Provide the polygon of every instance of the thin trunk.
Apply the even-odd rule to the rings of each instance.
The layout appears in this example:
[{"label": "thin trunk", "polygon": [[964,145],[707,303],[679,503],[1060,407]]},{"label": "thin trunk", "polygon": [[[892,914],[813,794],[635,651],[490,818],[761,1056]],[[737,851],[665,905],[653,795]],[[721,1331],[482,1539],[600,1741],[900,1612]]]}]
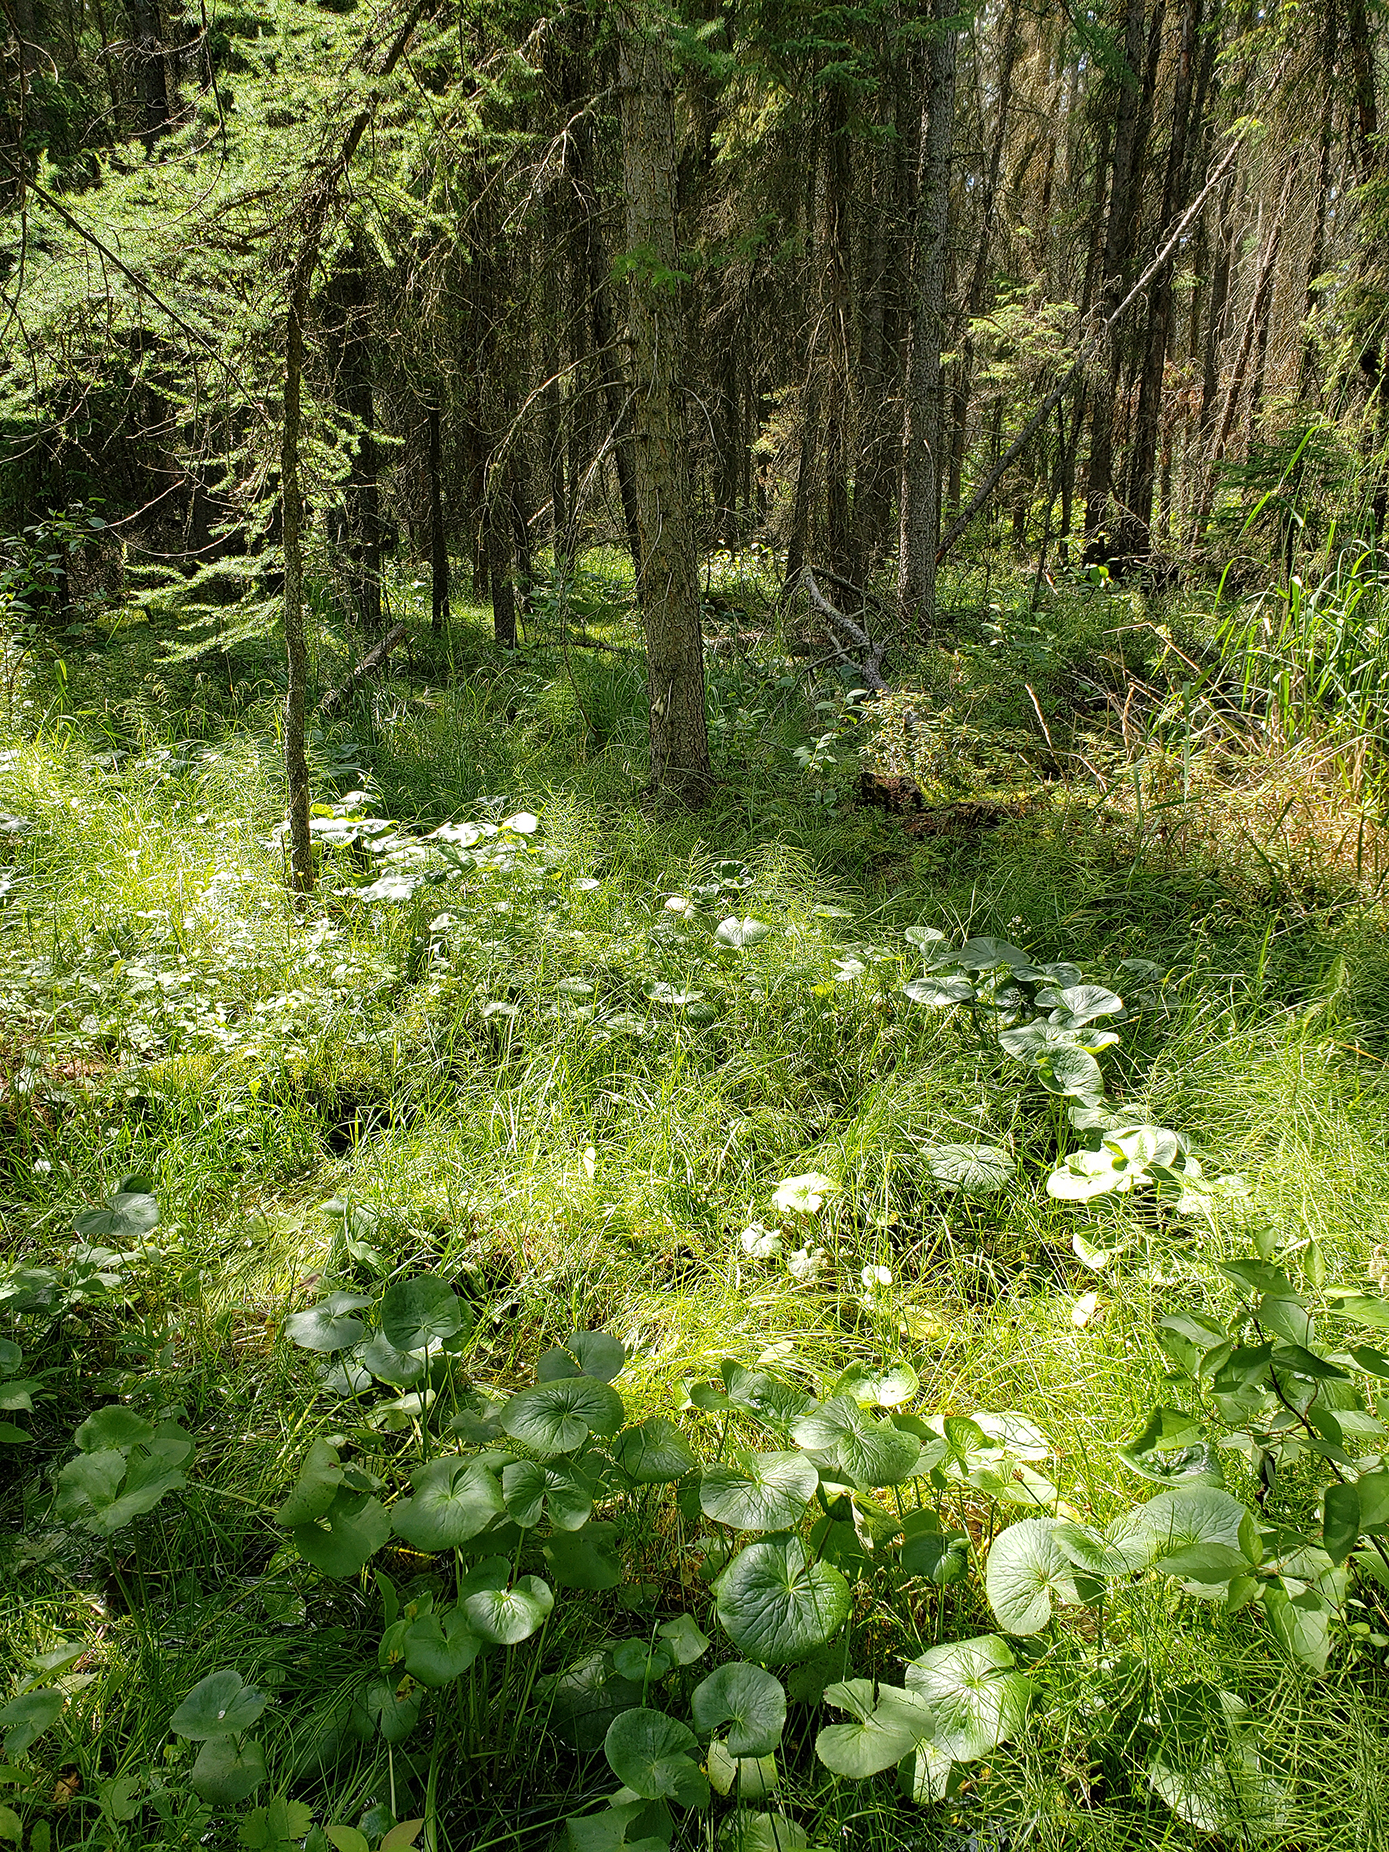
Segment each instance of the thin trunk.
[{"label": "thin trunk", "polygon": [[[1156,457],[1166,361],[1173,316],[1173,284],[1170,266],[1158,276],[1150,294],[1139,378],[1139,395],[1132,440],[1129,447],[1127,482],[1118,545],[1120,559],[1139,557],[1150,550]],[[1202,75],[1197,68],[1201,50],[1202,0],[1186,0],[1173,94],[1171,128],[1159,221],[1164,231],[1182,207],[1188,169],[1188,143],[1193,94]],[[1214,38],[1208,34],[1206,44],[1213,52]]]},{"label": "thin trunk", "polygon": [[1233,138],[1206,184],[1151,261],[1093,337],[1082,343],[1076,360],[1025,423],[1023,429],[991,467],[968,504],[951,523],[941,540],[937,559],[942,559],[994,492],[1006,469],[1022,454],[1064,396],[1083,381],[1085,371],[1113,333],[1113,329],[1173,255],[1191,225],[1232,166],[1243,143]]},{"label": "thin trunk", "polygon": [[[1146,59],[1144,55],[1144,0],[1127,0],[1124,52],[1125,67],[1116,117],[1113,161],[1100,302],[1105,315],[1122,295],[1136,243],[1141,209],[1141,179],[1150,125],[1165,0],[1155,0]],[[1092,415],[1092,432],[1087,489],[1086,534],[1093,540],[1105,530],[1109,520],[1113,478],[1115,413],[1124,357],[1116,328],[1111,336],[1107,390],[1103,383],[1097,388]]]},{"label": "thin trunk", "polygon": [[431,628],[434,634],[442,634],[450,615],[449,566],[442,491],[442,453],[441,410],[436,405],[428,410],[428,455],[430,519],[431,595]]},{"label": "thin trunk", "polygon": [[856,549],[850,525],[850,458],[848,435],[853,392],[851,219],[853,214],[851,149],[848,93],[843,83],[831,86],[827,135],[824,140],[823,247],[821,262],[821,315],[826,332],[825,457],[827,556],[833,569],[852,582],[857,578]]},{"label": "thin trunk", "polygon": [[352,602],[365,637],[375,639],[381,632],[381,574],[382,530],[370,327],[371,290],[365,253],[359,244],[347,252],[328,291],[331,322],[330,350],[336,399],[354,428],[352,459],[345,488],[346,557]]},{"label": "thin trunk", "polygon": [[677,285],[669,281],[678,267],[675,134],[671,63],[667,49],[638,19],[626,14],[620,20],[620,79],[627,248],[633,259],[628,270],[628,308],[634,372],[633,469],[639,535],[639,594],[646,641],[650,727],[650,785],[695,807],[705,801],[711,784],[697,564],[692,519],[688,430],[683,392],[685,327]]},{"label": "thin trunk", "polygon": [[815,438],[819,420],[819,398],[817,389],[813,381],[802,394],[802,429],[787,551],[785,583],[789,588],[799,586],[803,569],[807,559],[816,449]]},{"label": "thin trunk", "polygon": [[941,464],[945,461],[942,357],[948,218],[958,36],[951,24],[950,0],[932,0],[935,31],[930,47],[915,231],[915,288],[906,382],[901,483],[897,609],[904,633],[928,638],[935,629],[936,559],[940,528]]},{"label": "thin trunk", "polygon": [[1335,101],[1334,71],[1336,42],[1336,19],[1334,6],[1328,0],[1324,10],[1322,71],[1323,103],[1318,148],[1314,229],[1309,251],[1305,289],[1304,326],[1298,393],[1300,399],[1317,398],[1319,383],[1316,376],[1314,326],[1324,291],[1318,286],[1325,265],[1328,215],[1332,189],[1332,162]]},{"label": "thin trunk", "polygon": [[515,586],[513,569],[512,532],[510,510],[503,493],[494,491],[488,502],[484,523],[494,629],[494,641],[500,647],[514,650],[517,640]]},{"label": "thin trunk", "polygon": [[1291,159],[1272,224],[1262,246],[1237,355],[1222,400],[1213,448],[1194,524],[1193,538],[1199,538],[1209,519],[1214,502],[1219,473],[1218,468],[1235,427],[1241,395],[1258,334],[1268,312],[1283,227],[1287,213],[1297,162]]},{"label": "thin trunk", "polygon": [[156,142],[168,127],[169,104],[159,0],[130,0],[130,18],[135,48],[136,94],[140,105],[142,120],[140,133],[148,152],[152,152]]},{"label": "thin trunk", "polygon": [[308,896],[314,883],[310,821],[310,787],[306,745],[307,695],[309,668],[305,621],[302,548],[303,512],[299,458],[302,416],[303,326],[307,295],[306,266],[301,266],[292,278],[286,322],[286,367],[281,458],[282,544],[284,567],[284,624],[287,666],[284,747],[288,803],[290,886],[297,896]]},{"label": "thin trunk", "polygon": [[982,314],[989,271],[1000,170],[1012,101],[1013,76],[1019,44],[1020,0],[1010,0],[997,78],[998,100],[996,121],[981,195],[975,255],[965,302],[965,325],[961,339],[959,360],[955,363],[951,427],[948,502],[952,511],[959,509],[968,418],[968,405],[974,360],[974,346],[969,324]]}]

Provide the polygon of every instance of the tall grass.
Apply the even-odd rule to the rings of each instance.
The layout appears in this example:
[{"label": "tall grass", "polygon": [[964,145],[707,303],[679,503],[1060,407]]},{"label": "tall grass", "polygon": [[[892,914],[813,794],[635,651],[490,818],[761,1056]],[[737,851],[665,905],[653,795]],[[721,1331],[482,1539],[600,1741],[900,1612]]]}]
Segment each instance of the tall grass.
[{"label": "tall grass", "polygon": [[1377,550],[1356,546],[1342,549],[1329,569],[1313,584],[1296,576],[1233,608],[1217,625],[1217,638],[1242,705],[1286,743],[1313,743],[1329,750],[1357,796],[1375,776],[1389,741],[1389,609]]},{"label": "tall grass", "polygon": [[[1108,1061],[1114,1091],[1188,1133],[1211,1168],[1245,1174],[1253,1213],[1284,1232],[1314,1232],[1343,1276],[1361,1276],[1389,1235],[1383,974],[1379,913],[1300,890],[1256,891],[1213,850],[1198,863],[1110,826],[1088,788],[1060,789],[994,830],[922,839],[843,800],[813,801],[793,748],[817,736],[814,696],[780,661],[722,663],[710,676],[723,787],[700,819],[639,807],[641,675],[636,657],[539,645],[500,665],[461,630],[453,676],[385,684],[318,740],[319,797],[364,777],[381,810],[422,829],[497,797],[541,815],[535,851],[504,884],[464,875],[402,903],[361,904],[331,858],[308,921],[295,922],[269,835],[279,795],[270,703],[208,701],[191,751],[186,704],[150,664],[96,724],[103,664],[74,663],[64,720],[11,728],[0,741],[0,808],[24,826],[1,840],[15,884],[0,910],[0,1038],[34,1077],[0,1091],[0,1216],[10,1253],[54,1260],[69,1251],[69,1216],[136,1170],[154,1174],[163,1206],[162,1254],[136,1304],[55,1356],[55,1397],[35,1415],[37,1470],[8,1482],[5,1516],[39,1542],[0,1561],[6,1674],[66,1633],[94,1642],[58,1755],[83,1781],[58,1843],[172,1848],[183,1827],[108,1832],[91,1798],[112,1775],[159,1760],[173,1703],[205,1672],[232,1663],[286,1700],[268,1745],[277,1784],[346,1820],[388,1794],[434,1799],[440,1848],[544,1848],[575,1798],[610,1791],[605,1769],[555,1753],[534,1732],[509,1759],[505,1718],[455,1720],[421,1768],[353,1744],[326,1771],[291,1722],[340,1689],[377,1613],[372,1589],[308,1587],[309,1614],[271,1613],[257,1589],[281,1536],[268,1521],[308,1440],[341,1419],[278,1325],[353,1261],[332,1199],[361,1205],[384,1273],[428,1264],[469,1282],[479,1314],[468,1371],[504,1389],[575,1325],[608,1325],[630,1345],[632,1408],[665,1411],[721,1357],[795,1359],[820,1382],[854,1361],[913,1360],[926,1412],[1017,1408],[1054,1436],[1062,1496],[1101,1520],[1138,1495],[1114,1448],[1171,1389],[1153,1330],[1172,1300],[1215,1302],[1230,1231],[1195,1233],[1119,1198],[1076,1216],[1039,1187],[1064,1132],[1053,1103],[956,1018],[911,1010],[899,993],[916,964],[906,925],[1002,936],[1127,990],[1123,958],[1151,958],[1160,973]],[[886,1781],[852,1790],[801,1771],[786,1796],[816,1844],[879,1848],[1016,1844],[1093,1852],[1194,1842],[1111,1755],[1083,1637],[1055,1640],[1055,1704],[955,1809],[909,1810]],[[1292,1810],[1283,1843],[1316,1852],[1389,1845],[1384,1659],[1368,1651],[1304,1681],[1258,1624],[1162,1599],[1136,1617],[1131,1639],[1165,1682],[1202,1679],[1259,1707]],[[48,1486],[82,1412],[109,1394],[181,1409],[207,1445],[192,1493],[125,1564],[149,1602],[129,1607],[99,1560],[46,1526]],[[739,1239],[782,1177],[814,1168],[839,1184],[814,1234],[825,1261],[813,1279],[749,1257]],[[934,1187],[921,1145],[983,1138],[1012,1146],[1021,1177],[1005,1194],[973,1204]],[[633,1541],[653,1580],[694,1604],[706,1597],[660,1525]],[[1075,1229],[1122,1252],[1087,1323],[1073,1313],[1095,1279],[1071,1250]],[[557,1664],[628,1623],[601,1601],[545,1648]],[[910,1649],[915,1617],[874,1613],[862,1629],[884,1669]],[[759,917],[772,931],[742,953],[719,951],[711,930],[723,911]],[[1278,618],[1278,651],[1324,656],[1321,617]],[[1329,722],[1291,674],[1277,726]],[[1379,598],[1363,572],[1345,623],[1366,626]],[[1226,639],[1251,700],[1263,685],[1235,633]],[[872,1264],[893,1277],[869,1302],[860,1275]],[[701,900],[690,922],[664,905],[672,894]]]}]

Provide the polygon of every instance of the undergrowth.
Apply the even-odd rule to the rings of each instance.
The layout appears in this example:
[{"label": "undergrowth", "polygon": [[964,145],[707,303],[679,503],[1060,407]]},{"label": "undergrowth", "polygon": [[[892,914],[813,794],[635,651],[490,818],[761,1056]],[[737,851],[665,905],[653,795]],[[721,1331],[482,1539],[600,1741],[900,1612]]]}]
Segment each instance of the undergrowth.
[{"label": "undergrowth", "polygon": [[[680,1616],[719,1639],[679,1487],[613,1509],[623,1580],[565,1600],[488,1699],[429,1711],[417,1739],[343,1726],[328,1750],[304,1720],[334,1718],[381,1638],[391,1600],[444,1599],[423,1554],[397,1538],[372,1569],[337,1578],[298,1561],[277,1521],[312,1442],[330,1442],[398,1492],[428,1409],[405,1409],[366,1441],[284,1322],[341,1290],[374,1303],[396,1283],[437,1275],[468,1308],[454,1368],[500,1400],[530,1382],[545,1350],[602,1330],[625,1347],[619,1385],[630,1419],[669,1418],[706,1465],[723,1442],[686,1395],[729,1359],[829,1400],[846,1371],[912,1373],[903,1412],[925,1419],[1008,1411],[1044,1435],[1046,1479],[1073,1522],[1103,1528],[1145,1496],[1118,1448],[1179,1393],[1159,1326],[1179,1306],[1227,1318],[1235,1291],[1220,1270],[1260,1239],[1321,1255],[1328,1281],[1375,1281],[1389,1240],[1380,847],[1374,786],[1305,726],[1261,730],[1204,617],[1154,609],[1107,586],[980,591],[962,575],[958,642],[902,665],[900,711],[870,710],[845,679],[809,679],[774,643],[710,654],[710,713],[721,784],[697,819],[643,806],[642,660],[596,591],[579,614],[540,611],[514,659],[494,658],[471,613],[316,734],[320,890],[301,920],[283,893],[274,664],[248,646],[196,662],[163,662],[161,636],[138,624],[61,640],[15,669],[0,759],[0,1191],[8,1269],[53,1269],[60,1295],[21,1317],[33,1412],[10,1397],[0,1595],[9,1690],[62,1689],[64,1711],[30,1746],[7,1742],[5,1780],[26,1845],[298,1843],[315,1821],[379,1840],[408,1818],[440,1848],[548,1847],[616,1785],[599,1746],[574,1749],[545,1727],[546,1679]],[[1149,1580],[1101,1638],[1084,1604],[1057,1615],[1030,1719],[937,1799],[836,1780],[814,1756],[819,1696],[792,1699],[777,1800],[792,1845],[1098,1848],[1245,1841],[1311,1848],[1385,1844],[1386,1627],[1373,1582],[1359,1587],[1318,1671],[1291,1653],[1262,1606],[1233,1612]],[[1125,1123],[1176,1128],[1211,1175],[1243,1178],[1201,1216],[1178,1218],[1143,1190],[1060,1201],[1046,1181],[1077,1140],[1067,1101],[980,1030],[971,1010],[911,1000],[935,931],[949,945],[996,937],[1039,966],[1064,960],[1126,1008],[1103,1080]],[[1182,1814],[1124,1745],[1196,1687],[1248,1705],[1277,1807]],[[193,1437],[179,1487],[103,1541],[60,1498],[78,1424],[111,1405]],[[900,1686],[904,1660],[994,1627],[980,1578],[875,1582],[852,1568],[856,1672]],[[211,1815],[187,1786],[192,1744],[169,1721],[203,1678],[230,1668],[262,1693],[267,1786]],[[72,1221],[122,1191],[158,1201],[158,1224],[103,1239],[115,1258],[81,1261]],[[924,807],[899,816],[855,802],[864,765],[917,773]],[[1004,1152],[1010,1171],[979,1191],[941,1178],[941,1148]],[[1289,1469],[1290,1513],[1315,1526],[1320,1494],[1305,1462]],[[1138,1708],[1103,1684],[1133,1651],[1151,1678]],[[738,1816],[720,1805],[679,1828],[692,1846]],[[339,680],[349,640],[319,641],[322,686]],[[969,1503],[951,1507],[981,1564],[989,1537]],[[822,1179],[816,1207],[777,1205],[780,1185]],[[727,1643],[670,1685],[684,1706]]]}]

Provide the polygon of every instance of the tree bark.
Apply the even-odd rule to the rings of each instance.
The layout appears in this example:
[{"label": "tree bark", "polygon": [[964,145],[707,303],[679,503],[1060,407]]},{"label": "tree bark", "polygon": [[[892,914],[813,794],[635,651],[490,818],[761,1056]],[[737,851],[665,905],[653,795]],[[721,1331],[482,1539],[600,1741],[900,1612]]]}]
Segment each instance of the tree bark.
[{"label": "tree bark", "polygon": [[[1129,451],[1124,507],[1119,524],[1118,553],[1121,559],[1137,558],[1151,551],[1151,525],[1156,472],[1156,458],[1165,369],[1173,312],[1172,272],[1169,266],[1156,279],[1150,295],[1140,369],[1139,399]],[[1181,208],[1188,169],[1188,141],[1193,95],[1198,83],[1203,0],[1186,0],[1173,94],[1171,126],[1159,224],[1166,226]],[[1213,56],[1214,38],[1208,35],[1207,44]]]},{"label": "tree bark", "polygon": [[430,514],[431,600],[431,630],[437,635],[443,632],[450,616],[449,564],[442,492],[442,448],[441,411],[437,405],[428,410],[428,458]]},{"label": "tree bark", "polygon": [[624,14],[619,24],[629,314],[634,370],[633,467],[640,559],[638,587],[647,648],[650,727],[650,786],[695,807],[704,801],[712,783],[707,734],[698,575],[692,518],[688,431],[683,391],[685,328],[680,303],[675,199],[677,172],[671,62],[666,48],[636,15]]},{"label": "tree bark", "polygon": [[[1123,292],[1137,238],[1141,204],[1140,182],[1150,126],[1165,0],[1156,0],[1148,38],[1148,56],[1144,57],[1144,0],[1127,0],[1124,52],[1125,66],[1116,118],[1111,184],[1102,274],[1101,307],[1106,317]],[[1111,336],[1107,389],[1101,384],[1094,398],[1087,493],[1086,534],[1092,541],[1104,531],[1109,520],[1113,472],[1115,410],[1123,360],[1116,325]]]},{"label": "tree bark", "polygon": [[955,374],[952,406],[948,502],[952,510],[959,509],[968,420],[968,402],[974,362],[974,348],[970,325],[983,311],[990,256],[992,251],[995,213],[1002,156],[1008,129],[1019,37],[1020,0],[1010,0],[997,77],[998,99],[996,121],[981,193],[975,255],[965,302],[965,323]]},{"label": "tree bark", "polygon": [[901,483],[897,614],[904,631],[928,638],[935,628],[935,592],[944,427],[942,354],[950,173],[953,138],[957,43],[949,0],[933,0],[934,35],[931,41],[921,147],[921,177],[916,207],[914,301],[908,344]]},{"label": "tree bark", "polygon": [[292,277],[286,321],[286,368],[281,456],[282,544],[284,567],[284,622],[287,668],[284,746],[288,803],[289,869],[291,891],[301,899],[311,893],[314,883],[310,818],[310,787],[306,745],[307,692],[309,668],[305,621],[302,548],[303,506],[299,468],[299,453],[302,417],[303,325],[307,296],[306,265],[301,265]]},{"label": "tree bark", "polygon": [[495,485],[488,498],[485,519],[487,558],[493,613],[494,640],[500,648],[514,649],[517,639],[511,513],[504,485]]},{"label": "tree bark", "polygon": [[331,282],[329,297],[333,336],[332,353],[336,398],[355,428],[355,448],[345,489],[347,552],[352,599],[361,628],[368,640],[380,636],[382,624],[381,579],[382,530],[370,333],[371,292],[365,253],[357,244],[347,254]]},{"label": "tree bark", "polygon": [[140,105],[142,120],[140,133],[148,152],[152,152],[159,137],[168,129],[169,103],[159,0],[132,0],[129,7],[132,35],[136,50],[136,94]]}]

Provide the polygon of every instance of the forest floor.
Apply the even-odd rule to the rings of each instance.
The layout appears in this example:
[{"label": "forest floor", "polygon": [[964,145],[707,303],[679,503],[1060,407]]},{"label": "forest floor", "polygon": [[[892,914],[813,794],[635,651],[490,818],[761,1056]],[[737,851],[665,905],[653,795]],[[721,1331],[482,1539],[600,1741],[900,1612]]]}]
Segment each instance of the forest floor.
[{"label": "forest floor", "polygon": [[[21,666],[0,721],[0,1203],[6,1264],[70,1266],[73,1218],[135,1174],[152,1177],[162,1216],[119,1288],[48,1331],[31,1445],[6,1451],[0,1610],[7,1680],[62,1639],[86,1641],[39,1810],[59,1845],[180,1845],[208,1832],[190,1797],[124,1819],[112,1778],[181,1765],[167,1716],[203,1674],[229,1664],[281,1699],[266,1741],[277,1786],[352,1822],[393,1797],[401,1818],[425,1803],[408,1758],[360,1745],[325,1777],[295,1776],[295,1716],[348,1678],[371,1594],[287,1578],[273,1520],[308,1441],[342,1419],[281,1323],[331,1282],[368,1284],[420,1260],[465,1285],[477,1317],[466,1365],[475,1381],[511,1389],[572,1329],[607,1327],[628,1347],[628,1406],[663,1411],[727,1356],[832,1380],[851,1363],[913,1365],[921,1412],[1019,1411],[1044,1429],[1061,1498],[1100,1522],[1144,1494],[1115,1451],[1174,1390],[1155,1330],[1163,1311],[1223,1303],[1215,1261],[1243,1249],[1242,1219],[1313,1237],[1339,1278],[1377,1273],[1389,1242],[1388,995],[1378,826],[1327,742],[1277,743],[1226,699],[1201,620],[1110,587],[1044,586],[967,574],[951,585],[959,637],[904,668],[904,694],[875,722],[830,670],[813,685],[746,587],[726,589],[709,661],[718,791],[699,817],[644,804],[642,659],[596,567],[561,639],[551,610],[511,661],[493,656],[480,611],[456,611],[451,650],[430,655],[420,586],[393,593],[425,641],[314,739],[323,812],[390,820],[379,846],[343,827],[302,920],[284,895],[274,665],[253,650],[176,664],[144,623],[91,628]],[[1128,1195],[1074,1207],[1044,1193],[1062,1125],[1055,1101],[957,1019],[902,998],[921,960],[903,931],[926,924],[954,939],[989,933],[1118,990],[1133,1008],[1105,1062],[1112,1093],[1189,1137],[1209,1171],[1245,1180],[1223,1220],[1177,1220]],[[1148,1606],[1141,1649],[1172,1682],[1236,1692],[1254,1709],[1283,1798],[1268,1843],[1318,1852],[1389,1846],[1389,1626],[1369,1608],[1320,1677],[1291,1663],[1262,1620],[1170,1593]],[[815,1846],[1106,1848],[1208,1843],[1094,1745],[1093,1640],[1058,1637],[1063,1694],[953,1802],[913,1809],[885,1776],[858,1788],[801,1767],[785,1796]],[[107,1395],[182,1421],[201,1447],[186,1490],[106,1552],[53,1521],[50,1492],[76,1422]],[[439,1847],[547,1847],[569,1808],[612,1778],[516,1726],[502,1705],[461,1748],[436,1798]],[[1010,1185],[980,1198],[942,1188],[928,1160],[940,1142],[1005,1146],[1019,1165]],[[631,1601],[704,1603],[660,1524],[630,1542],[648,1578]],[[418,847],[441,824],[523,818],[507,852],[478,867]],[[819,1214],[790,1229],[771,1203],[779,1182],[812,1171],[833,1181]],[[861,752],[925,792],[900,812],[860,802]],[[873,1616],[883,1664],[944,1612]],[[623,1619],[608,1599],[592,1602],[574,1653]],[[329,688],[350,657],[327,623],[317,672]],[[991,1625],[982,1597],[960,1583],[952,1623]],[[715,937],[728,917],[770,929],[735,947]]]}]

